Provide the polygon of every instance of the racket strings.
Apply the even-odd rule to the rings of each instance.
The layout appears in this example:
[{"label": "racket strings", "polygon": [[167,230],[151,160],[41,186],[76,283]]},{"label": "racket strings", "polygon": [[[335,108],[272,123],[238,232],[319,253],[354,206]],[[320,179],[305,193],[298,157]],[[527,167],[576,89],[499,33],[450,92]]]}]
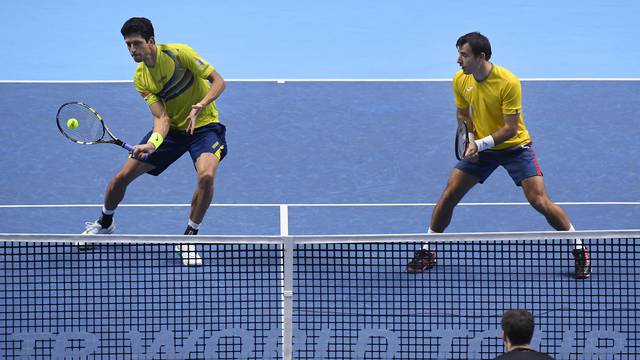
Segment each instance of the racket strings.
[{"label": "racket strings", "polygon": [[458,159],[462,159],[464,156],[466,149],[468,145],[467,131],[466,127],[462,126],[458,127],[456,135],[456,154]]},{"label": "racket strings", "polygon": [[[81,105],[77,104],[68,104],[61,108],[58,114],[58,120],[61,130],[74,141],[88,143],[100,140],[104,137],[105,133],[104,127],[101,121],[95,113]],[[69,127],[67,123],[71,119],[77,119],[77,128]]]}]

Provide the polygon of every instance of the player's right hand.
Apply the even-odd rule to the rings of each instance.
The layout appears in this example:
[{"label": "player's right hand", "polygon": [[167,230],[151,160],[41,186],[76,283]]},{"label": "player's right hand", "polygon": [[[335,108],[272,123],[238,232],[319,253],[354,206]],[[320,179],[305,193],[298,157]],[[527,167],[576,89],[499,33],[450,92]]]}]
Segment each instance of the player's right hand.
[{"label": "player's right hand", "polygon": [[477,162],[479,161],[479,157],[478,148],[475,142],[471,140],[463,158],[465,160],[467,160],[473,162]]},{"label": "player's right hand", "polygon": [[156,150],[154,149],[156,149],[154,145],[150,143],[145,143],[147,144],[140,144],[135,146],[133,151],[132,153],[135,158],[143,159],[150,154]]}]

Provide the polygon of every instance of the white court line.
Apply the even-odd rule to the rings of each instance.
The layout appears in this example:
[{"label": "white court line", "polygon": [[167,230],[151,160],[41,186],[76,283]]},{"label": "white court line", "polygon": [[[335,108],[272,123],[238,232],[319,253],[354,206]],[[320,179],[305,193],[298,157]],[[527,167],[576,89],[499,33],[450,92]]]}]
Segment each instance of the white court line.
[{"label": "white court line", "polygon": [[[421,78],[367,79],[349,78],[343,79],[333,78],[309,78],[303,79],[267,78],[261,79],[225,79],[226,82],[275,82],[279,84],[290,82],[452,82],[451,78]],[[0,84],[101,84],[124,83],[132,83],[132,80],[0,80]],[[573,78],[568,77],[566,78],[521,78],[522,81],[528,81],[565,82],[569,81],[614,82],[631,82],[640,81],[640,78],[591,78],[581,77]]]},{"label": "white court line", "polygon": [[123,83],[132,83],[132,80],[0,80],[0,84],[100,84]]},{"label": "white court line", "polygon": [[[385,79],[349,78],[342,79],[338,78],[306,78],[294,79],[274,78],[272,79],[230,79],[225,81],[238,82],[275,82],[279,83],[294,82],[447,82],[451,82],[452,78],[389,78]],[[552,82],[557,81],[559,82],[574,81],[640,81],[640,78],[616,78],[610,77],[606,78],[588,77],[577,77],[575,78],[565,77],[559,78],[520,78],[521,81],[545,81]]]},{"label": "white court line", "polygon": [[[432,234],[421,233],[415,234],[361,234],[339,235],[295,235],[286,237],[270,235],[200,235],[196,236],[180,235],[137,235],[133,234],[95,235],[91,236],[98,242],[119,244],[126,243],[138,244],[143,243],[153,244],[166,243],[172,244],[178,241],[182,243],[207,244],[215,243],[228,244],[284,244],[288,242],[292,244],[347,243],[413,243],[417,242],[468,241],[523,241],[570,238],[577,237],[584,239],[595,239],[600,240],[607,239],[636,238],[640,237],[640,229],[623,229],[619,230],[592,230],[571,232],[571,236],[567,236],[567,232],[563,231],[507,232],[450,233]],[[67,243],[86,239],[88,235],[74,234],[52,234],[0,233],[0,242],[9,241],[32,242],[63,242]]]},{"label": "white court line", "polygon": [[[210,206],[217,207],[280,207],[284,206],[291,207],[426,207],[435,206],[435,203],[340,203],[336,204],[328,203],[309,203],[287,204],[266,203],[246,204],[230,204],[215,203]],[[102,207],[102,204],[3,204],[0,208],[75,208]],[[624,202],[619,201],[615,202],[555,202],[559,205],[574,206],[640,206],[640,201],[630,201]],[[469,203],[461,203],[457,206],[530,206],[529,202],[471,202]],[[119,207],[190,207],[191,204],[120,204]]]}]

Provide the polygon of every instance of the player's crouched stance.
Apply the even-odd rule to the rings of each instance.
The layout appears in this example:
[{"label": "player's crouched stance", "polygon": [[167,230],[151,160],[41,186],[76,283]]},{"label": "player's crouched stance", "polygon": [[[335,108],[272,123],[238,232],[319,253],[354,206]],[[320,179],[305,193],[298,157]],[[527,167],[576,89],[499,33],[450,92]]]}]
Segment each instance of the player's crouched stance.
[{"label": "player's crouched stance", "polygon": [[[549,198],[545,189],[543,176],[533,151],[531,138],[525,124],[522,112],[522,97],[520,80],[507,69],[490,62],[491,48],[488,38],[479,33],[473,32],[460,37],[456,43],[459,55],[457,60],[462,69],[456,73],[453,79],[453,85],[457,122],[466,124],[470,142],[463,159],[457,163],[450,176],[444,192],[434,208],[428,233],[442,233],[450,223],[454,208],[475,185],[484,182],[497,167],[504,167],[512,178],[516,185],[521,187],[527,199],[534,209],[541,213],[555,230],[568,232],[566,237],[570,239],[574,229],[564,211]],[[580,239],[573,239],[573,253],[576,279],[587,279],[591,273],[591,261],[589,251]],[[418,250],[407,266],[407,271],[413,273],[422,272],[436,265],[436,254],[427,242],[422,249]]]},{"label": "player's crouched stance", "polygon": [[[153,129],[145,136],[121,169],[110,181],[106,191],[101,217],[95,223],[88,223],[84,235],[112,234],[115,229],[113,218],[116,207],[123,200],[127,186],[141,174],[159,175],[186,152],[190,154],[196,171],[197,185],[192,198],[191,211],[184,235],[195,235],[213,198],[215,176],[218,166],[227,153],[226,128],[219,122],[218,111],[214,101],[225,89],[225,81],[210,64],[199,56],[192,48],[184,44],[156,44],[152,24],[147,18],[131,18],[123,25],[121,32],[131,56],[138,65],[134,78],[134,85],[149,107],[153,117]],[[202,266],[202,259],[192,243],[175,246],[185,266]],[[91,247],[89,242],[79,242],[78,246],[83,249]]]}]

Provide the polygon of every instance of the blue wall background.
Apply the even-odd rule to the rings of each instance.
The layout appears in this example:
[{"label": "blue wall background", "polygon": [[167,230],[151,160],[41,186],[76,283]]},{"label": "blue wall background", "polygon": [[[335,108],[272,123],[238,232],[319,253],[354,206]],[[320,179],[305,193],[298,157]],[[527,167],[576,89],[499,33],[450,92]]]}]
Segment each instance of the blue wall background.
[{"label": "blue wall background", "polygon": [[157,42],[181,42],[190,44],[227,78],[448,78],[457,70],[455,42],[459,35],[476,30],[483,32],[491,39],[494,50],[494,62],[507,67],[521,77],[640,77],[638,40],[640,32],[635,21],[640,11],[640,1],[540,1],[500,0],[488,2],[468,1],[430,1],[334,0],[312,1],[297,0],[257,1],[218,0],[189,3],[163,0],[109,1],[3,1],[0,5],[0,28],[5,43],[0,69],[0,80],[110,80],[131,78],[135,65],[129,57],[119,32],[122,23],[131,16],[146,16],[155,23]]}]

